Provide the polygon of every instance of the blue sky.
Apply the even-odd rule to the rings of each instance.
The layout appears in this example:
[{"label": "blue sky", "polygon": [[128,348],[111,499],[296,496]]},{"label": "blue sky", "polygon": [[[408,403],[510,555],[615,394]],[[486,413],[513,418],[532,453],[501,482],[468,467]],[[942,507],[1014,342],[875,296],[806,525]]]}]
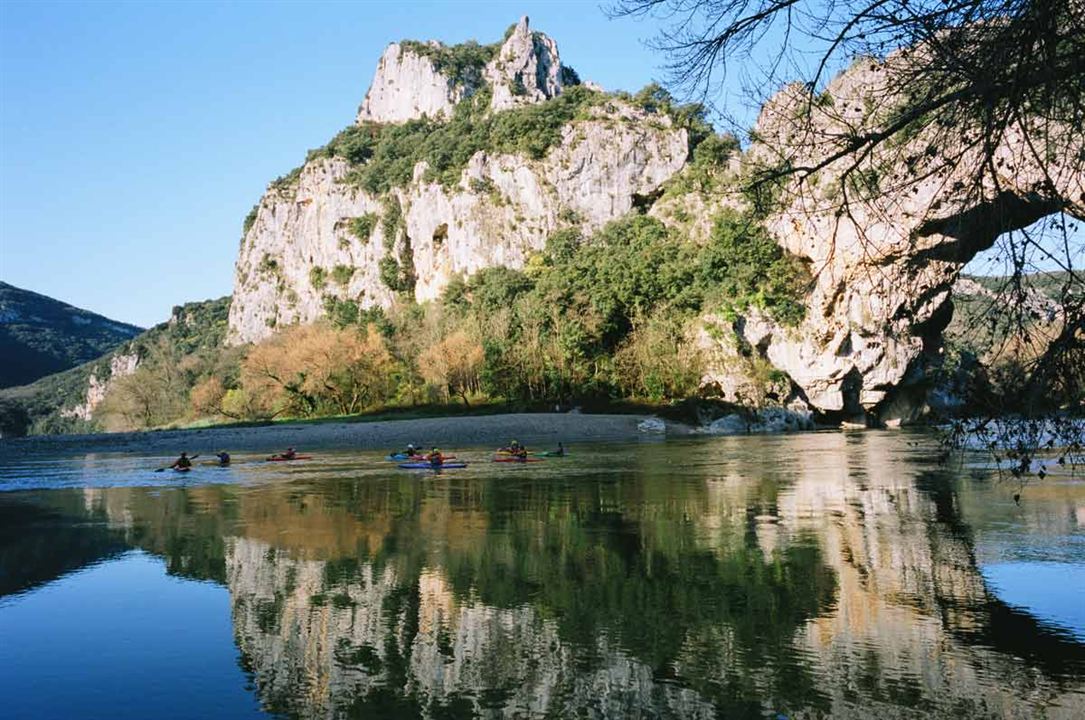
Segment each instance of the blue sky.
[{"label": "blue sky", "polygon": [[0,1],[0,279],[144,327],[165,320],[174,304],[229,294],[242,220],[271,180],[299,164],[308,148],[320,146],[352,121],[385,45],[403,38],[494,41],[522,14],[557,40],[564,61],[608,88],[637,89],[656,76],[661,58],[642,44],[653,26],[628,20],[610,21],[594,3],[557,2],[393,3],[48,3],[17,3]]},{"label": "blue sky", "polygon": [[[0,2],[0,279],[121,320],[148,326],[166,319],[172,305],[229,294],[243,218],[271,180],[301,163],[308,148],[320,146],[352,121],[384,46],[402,38],[494,41],[523,14],[558,42],[563,61],[608,89],[636,90],[659,75],[663,57],[643,45],[658,27],[650,21],[609,20],[595,2],[181,2]],[[724,109],[752,123],[753,111],[738,104]]]}]

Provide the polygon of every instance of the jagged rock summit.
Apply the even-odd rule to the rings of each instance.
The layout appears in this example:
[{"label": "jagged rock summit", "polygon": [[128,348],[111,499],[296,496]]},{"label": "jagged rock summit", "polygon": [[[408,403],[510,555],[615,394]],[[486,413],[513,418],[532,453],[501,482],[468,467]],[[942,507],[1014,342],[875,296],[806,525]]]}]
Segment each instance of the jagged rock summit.
[{"label": "jagged rock summit", "polygon": [[561,92],[563,84],[563,72],[556,43],[543,33],[531,32],[528,17],[524,16],[514,27],[495,57],[485,68],[483,75],[494,91],[490,107],[496,111],[503,110],[530,103],[541,102],[555,97]]},{"label": "jagged rock summit", "polygon": [[[402,122],[424,116],[436,117],[450,114],[452,109],[464,96],[468,89],[455,83],[437,67],[431,57],[401,43],[392,43],[381,56],[373,81],[359,109],[357,122]],[[434,50],[439,49],[439,44],[427,46]]]},{"label": "jagged rock summit", "polygon": [[[424,42],[406,41],[390,44],[381,57],[371,85],[359,109],[357,123],[397,123],[423,117],[448,118],[456,105],[486,85],[492,90],[491,109],[499,111],[556,97],[562,90],[564,77],[569,75],[569,69],[563,71],[556,43],[543,33],[530,31],[528,16],[524,16],[510,29],[503,43],[486,46],[469,43],[451,48],[437,41]],[[456,48],[475,49],[480,56],[490,58],[482,68],[473,67],[457,54]]]}]

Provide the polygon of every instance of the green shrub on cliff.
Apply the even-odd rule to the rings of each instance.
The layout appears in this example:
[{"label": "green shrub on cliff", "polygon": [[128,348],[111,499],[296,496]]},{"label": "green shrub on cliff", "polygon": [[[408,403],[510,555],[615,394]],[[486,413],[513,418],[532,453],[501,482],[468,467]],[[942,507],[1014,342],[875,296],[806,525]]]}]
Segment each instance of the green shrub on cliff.
[{"label": "green shrub on cliff", "polygon": [[441,301],[445,310],[476,331],[484,351],[480,382],[489,394],[508,398],[564,400],[572,397],[639,395],[659,399],[684,397],[695,391],[701,372],[700,358],[684,334],[687,322],[702,312],[721,312],[729,317],[755,306],[786,325],[800,321],[803,311],[801,299],[810,280],[803,266],[780,249],[757,223],[733,212],[718,216],[707,244],[691,243],[653,217],[633,214],[611,223],[587,239],[573,229],[552,234],[542,255],[528,264],[530,272],[491,267],[448,287]]},{"label": "green shrub on cliff", "polygon": [[431,60],[436,70],[452,80],[455,85],[468,88],[475,88],[481,84],[483,69],[496,55],[501,46],[501,42],[481,46],[477,41],[472,40],[456,45],[433,44],[412,40],[404,40],[400,42],[401,48]]},{"label": "green shrub on cliff", "polygon": [[331,277],[335,283],[342,286],[349,284],[356,270],[353,266],[338,264],[332,268]]},{"label": "green shrub on cliff", "polygon": [[351,219],[349,227],[351,231],[357,238],[363,242],[367,242],[376,226],[377,222],[377,216],[373,213],[368,213]]},{"label": "green shrub on cliff", "polygon": [[574,86],[550,101],[493,113],[489,111],[490,91],[484,87],[456,107],[450,119],[444,121],[422,118],[396,124],[366,123],[345,128],[324,147],[310,152],[309,160],[321,157],[340,157],[354,165],[349,179],[369,192],[379,194],[410,183],[416,164],[423,161],[429,164],[425,179],[448,185],[458,182],[470,158],[480,150],[493,154],[513,153],[539,159],[561,139],[561,130],[564,125],[583,115],[586,109],[607,96],[582,86]]}]

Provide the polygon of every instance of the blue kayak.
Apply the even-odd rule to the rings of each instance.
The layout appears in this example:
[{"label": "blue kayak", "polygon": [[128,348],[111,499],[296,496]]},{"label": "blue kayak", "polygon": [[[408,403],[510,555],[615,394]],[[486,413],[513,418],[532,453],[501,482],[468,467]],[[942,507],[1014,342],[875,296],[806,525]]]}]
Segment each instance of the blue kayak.
[{"label": "blue kayak", "polygon": [[433,464],[425,461],[418,462],[402,463],[397,467],[404,469],[431,469],[435,470],[442,469],[452,469],[465,468],[468,463],[460,462],[448,462],[438,465]]}]

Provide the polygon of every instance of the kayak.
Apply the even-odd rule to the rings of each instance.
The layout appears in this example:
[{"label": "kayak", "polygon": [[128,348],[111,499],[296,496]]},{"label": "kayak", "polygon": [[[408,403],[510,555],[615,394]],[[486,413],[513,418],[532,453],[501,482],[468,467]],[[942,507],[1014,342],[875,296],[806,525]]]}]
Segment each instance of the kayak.
[{"label": "kayak", "polygon": [[292,458],[287,458],[280,456],[274,456],[267,458],[267,461],[280,462],[287,462],[297,460],[308,460],[313,459],[313,456],[301,455],[297,455]]},{"label": "kayak", "polygon": [[[384,459],[391,461],[413,461],[417,462],[426,461],[426,455],[415,455],[409,456],[402,453],[397,453],[395,454],[389,455]],[[443,459],[455,459],[456,455],[443,455]]]},{"label": "kayak", "polygon": [[465,468],[468,463],[460,462],[444,463],[440,465],[434,465],[428,462],[411,462],[399,464],[399,468],[404,469],[432,469],[432,470]]},{"label": "kayak", "polygon": [[192,469],[189,467],[179,467],[175,468],[172,468],[174,472],[181,473],[186,473],[190,471]]},{"label": "kayak", "polygon": [[550,457],[564,457],[571,454],[567,452],[547,451],[540,452],[535,452],[530,454],[539,457],[543,458]]},{"label": "kayak", "polygon": [[523,458],[502,456],[504,457],[497,457],[493,458],[493,462],[506,463],[515,463],[538,462],[543,462],[543,459],[538,457],[529,457]]}]

